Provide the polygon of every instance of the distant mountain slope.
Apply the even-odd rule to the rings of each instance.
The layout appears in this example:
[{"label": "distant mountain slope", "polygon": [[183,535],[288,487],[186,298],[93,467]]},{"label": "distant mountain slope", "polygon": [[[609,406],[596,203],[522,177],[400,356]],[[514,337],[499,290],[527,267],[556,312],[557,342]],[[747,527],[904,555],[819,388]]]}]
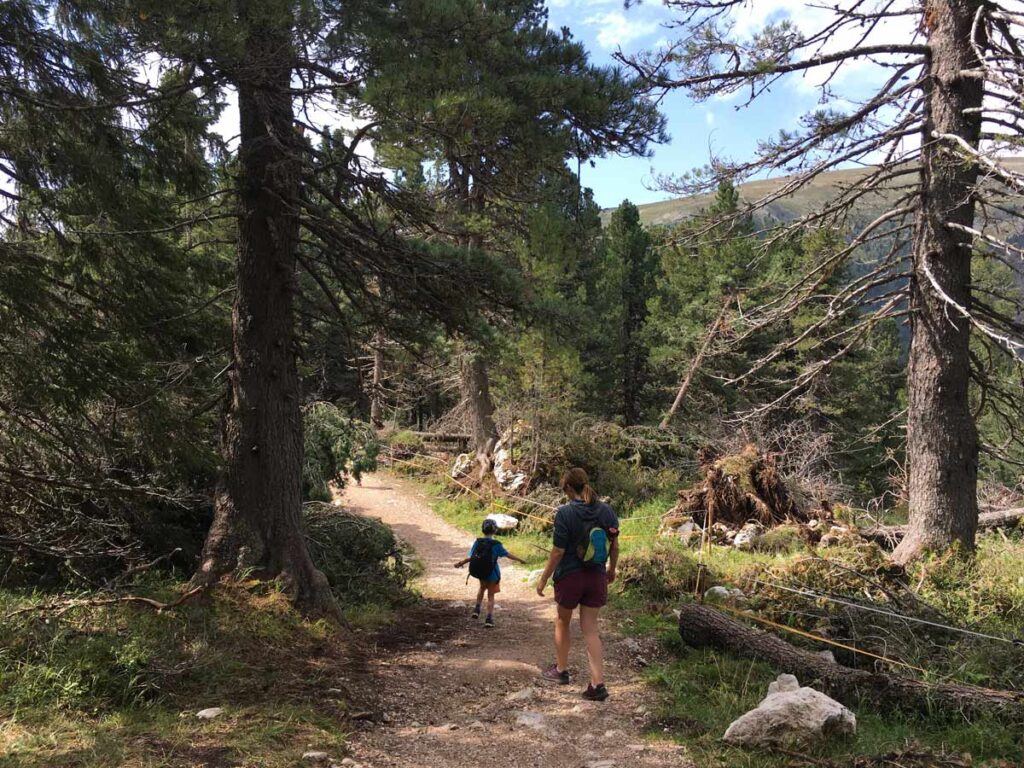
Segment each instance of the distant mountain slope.
[{"label": "distant mountain slope", "polygon": [[[766,213],[773,219],[780,221],[792,220],[814,209],[835,195],[838,188],[849,184],[867,173],[869,169],[850,169],[823,174],[811,183],[792,195],[768,206]],[[691,218],[709,205],[711,198],[710,194],[646,204],[638,206],[642,222],[650,226],[669,225]],[[753,202],[781,187],[791,177],[780,177],[772,179],[748,182],[739,187],[741,198],[747,202]],[[865,198],[859,208],[860,218],[866,218],[871,212],[884,210],[887,200],[883,191],[870,198]],[[1024,157],[1005,160],[1006,166],[1024,174]],[[610,209],[603,214],[610,214]]]}]

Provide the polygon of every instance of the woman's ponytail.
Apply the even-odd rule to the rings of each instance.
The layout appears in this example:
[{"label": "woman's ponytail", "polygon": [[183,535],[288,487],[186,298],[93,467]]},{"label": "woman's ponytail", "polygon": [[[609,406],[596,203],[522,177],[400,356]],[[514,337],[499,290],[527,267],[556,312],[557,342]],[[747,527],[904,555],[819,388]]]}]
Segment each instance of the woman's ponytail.
[{"label": "woman's ponytail", "polygon": [[576,467],[564,472],[560,483],[561,487],[567,494],[574,495],[580,499],[586,504],[593,504],[597,499],[597,495],[590,485],[587,473],[582,468]]}]

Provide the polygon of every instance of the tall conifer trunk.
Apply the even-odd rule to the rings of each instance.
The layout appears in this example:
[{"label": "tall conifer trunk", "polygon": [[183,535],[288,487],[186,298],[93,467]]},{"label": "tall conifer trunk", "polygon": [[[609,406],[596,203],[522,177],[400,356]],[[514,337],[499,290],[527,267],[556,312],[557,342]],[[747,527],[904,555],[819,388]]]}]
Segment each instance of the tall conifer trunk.
[{"label": "tall conifer trunk", "polygon": [[493,418],[494,408],[489,391],[489,381],[486,365],[480,354],[466,349],[460,359],[462,392],[467,402],[469,412],[471,433],[471,448],[475,453],[479,471],[478,476],[480,480],[492,469],[494,450],[498,440],[497,428]]},{"label": "tall conifer trunk", "polygon": [[245,30],[245,51],[236,76],[240,123],[238,210],[237,286],[232,321],[233,338],[229,409],[224,424],[223,444],[225,469],[216,500],[215,516],[205,546],[197,581],[211,581],[239,569],[254,569],[262,578],[278,578],[299,607],[314,613],[335,613],[337,609],[325,577],[313,565],[304,535],[301,474],[303,446],[300,384],[296,365],[293,306],[299,225],[297,211],[300,164],[294,141],[292,98],[289,92],[292,71],[291,10],[286,0],[241,0],[239,21]]},{"label": "tall conifer trunk", "polygon": [[[473,450],[478,464],[480,481],[491,470],[493,463],[493,453],[499,437],[493,417],[495,409],[490,395],[487,365],[481,353],[470,342],[460,348],[459,355],[461,395],[467,406]],[[460,211],[467,216],[483,214],[485,201],[480,188],[472,181],[470,169],[449,149],[448,159],[449,175],[449,185]],[[483,237],[477,232],[470,230],[459,237],[459,245],[473,249],[484,248]],[[473,226],[479,226],[479,222],[474,222]]]},{"label": "tall conifer trunk", "polygon": [[963,307],[971,306],[971,238],[945,225],[950,222],[973,227],[975,210],[973,189],[978,176],[977,165],[964,159],[949,141],[935,139],[936,134],[956,135],[975,148],[979,143],[983,85],[980,79],[963,75],[979,66],[971,45],[972,24],[981,1],[929,0],[924,19],[929,31],[931,79],[925,96],[927,103],[923,138],[922,193],[915,228],[911,292],[912,330],[908,377],[908,439],[910,530],[893,555],[896,561],[906,563],[926,550],[944,548],[956,542],[973,549],[978,517],[977,494],[978,437],[968,398],[970,369],[968,321],[935,289],[931,277],[951,301]]}]

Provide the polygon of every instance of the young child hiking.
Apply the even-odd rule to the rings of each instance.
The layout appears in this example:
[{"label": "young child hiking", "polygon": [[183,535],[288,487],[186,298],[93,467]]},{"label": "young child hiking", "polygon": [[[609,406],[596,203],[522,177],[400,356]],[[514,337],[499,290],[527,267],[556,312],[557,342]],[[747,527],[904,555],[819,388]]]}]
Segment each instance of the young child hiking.
[{"label": "young child hiking", "polygon": [[571,501],[558,509],[555,515],[552,548],[548,562],[536,586],[537,595],[543,596],[548,581],[553,575],[557,613],[555,625],[556,662],[543,671],[543,678],[563,685],[571,682],[568,671],[572,614],[577,609],[590,667],[590,683],[582,695],[585,699],[602,702],[609,696],[604,677],[603,651],[598,622],[600,611],[607,601],[608,585],[614,581],[618,555],[618,519],[612,508],[599,500],[590,485],[586,472],[580,468],[572,468],[561,477],[561,487]]},{"label": "young child hiking", "polygon": [[472,618],[479,619],[485,592],[487,593],[487,610],[484,628],[494,628],[493,614],[496,594],[500,591],[500,582],[501,576],[498,558],[503,557],[525,565],[525,561],[509,553],[501,543],[493,538],[498,526],[492,519],[485,519],[482,525],[483,537],[476,540],[472,546],[468,557],[456,563],[455,568],[461,568],[469,562],[469,575],[480,582]]}]

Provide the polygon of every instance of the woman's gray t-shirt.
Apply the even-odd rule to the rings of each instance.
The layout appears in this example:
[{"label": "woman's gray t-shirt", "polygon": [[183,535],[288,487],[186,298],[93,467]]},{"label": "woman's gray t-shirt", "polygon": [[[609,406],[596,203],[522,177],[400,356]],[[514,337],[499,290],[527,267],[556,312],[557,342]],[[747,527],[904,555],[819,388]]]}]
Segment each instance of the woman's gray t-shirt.
[{"label": "woman's gray t-shirt", "polygon": [[589,505],[579,500],[574,500],[558,508],[555,514],[553,540],[554,547],[564,549],[565,553],[554,573],[553,578],[555,583],[568,574],[586,568],[596,570],[605,571],[605,565],[584,565],[577,552],[577,545],[583,543],[588,526],[597,525],[608,531],[609,538],[614,538],[618,535],[619,521],[611,507],[603,502],[597,501]]}]

